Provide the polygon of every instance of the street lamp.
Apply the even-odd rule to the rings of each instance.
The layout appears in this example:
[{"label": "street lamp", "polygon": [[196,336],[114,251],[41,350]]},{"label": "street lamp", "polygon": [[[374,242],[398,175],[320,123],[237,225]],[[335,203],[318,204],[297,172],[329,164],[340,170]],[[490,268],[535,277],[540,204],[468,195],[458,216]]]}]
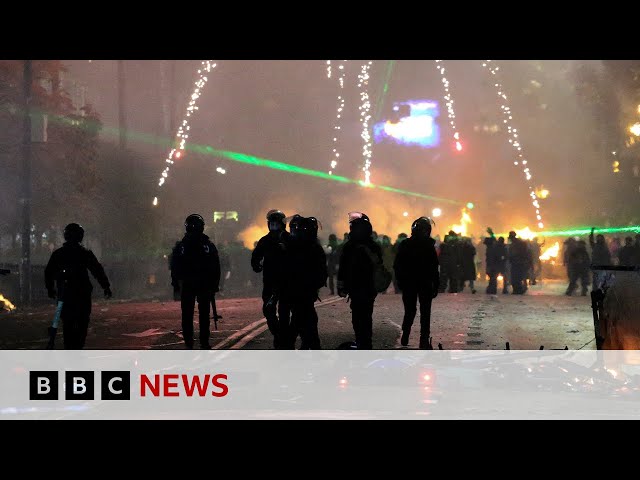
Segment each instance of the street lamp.
[{"label": "street lamp", "polygon": [[432,211],[432,213],[433,217],[437,217],[441,216],[442,212],[443,211],[439,208],[434,208]]},{"label": "street lamp", "polygon": [[636,122],[636,123],[632,125],[629,129],[632,134],[636,136],[640,136],[640,122]]}]

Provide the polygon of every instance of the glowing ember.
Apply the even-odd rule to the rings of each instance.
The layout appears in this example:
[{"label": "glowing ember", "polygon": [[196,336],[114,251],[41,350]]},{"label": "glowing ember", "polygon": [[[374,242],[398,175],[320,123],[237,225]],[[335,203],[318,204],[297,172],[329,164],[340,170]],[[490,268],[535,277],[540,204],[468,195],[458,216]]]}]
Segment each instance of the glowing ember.
[{"label": "glowing ember", "polygon": [[546,249],[540,257],[539,257],[541,261],[549,261],[552,259],[557,259],[560,249],[560,245],[557,241],[554,245]]},{"label": "glowing ember", "polygon": [[0,295],[0,302],[4,304],[5,308],[10,311],[15,310],[16,308],[14,304],[8,299],[6,298],[1,294]]}]

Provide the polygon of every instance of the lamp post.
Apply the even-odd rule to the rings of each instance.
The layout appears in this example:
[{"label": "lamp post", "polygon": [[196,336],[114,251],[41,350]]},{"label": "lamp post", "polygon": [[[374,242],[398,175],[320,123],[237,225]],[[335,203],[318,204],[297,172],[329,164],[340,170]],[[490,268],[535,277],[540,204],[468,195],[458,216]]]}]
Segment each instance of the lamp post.
[{"label": "lamp post", "polygon": [[22,249],[20,269],[20,296],[22,307],[29,306],[31,302],[31,192],[31,110],[32,60],[25,60],[23,70],[23,90],[24,112],[23,122],[22,163],[22,190],[21,201],[23,209],[22,216],[23,221],[22,230]]}]

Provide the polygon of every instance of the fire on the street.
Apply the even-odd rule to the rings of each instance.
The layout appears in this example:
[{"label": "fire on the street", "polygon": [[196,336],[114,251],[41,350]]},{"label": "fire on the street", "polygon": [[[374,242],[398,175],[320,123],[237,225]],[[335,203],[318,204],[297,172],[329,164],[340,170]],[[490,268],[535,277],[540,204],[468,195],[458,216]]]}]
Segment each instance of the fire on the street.
[{"label": "fire on the street", "polygon": [[560,244],[557,241],[554,245],[546,249],[540,257],[539,257],[541,261],[552,261],[552,262],[556,260],[558,256],[560,248]]},{"label": "fire on the street", "polygon": [[16,309],[15,305],[7,298],[0,294],[0,302],[2,302],[4,304],[5,308],[11,311]]}]

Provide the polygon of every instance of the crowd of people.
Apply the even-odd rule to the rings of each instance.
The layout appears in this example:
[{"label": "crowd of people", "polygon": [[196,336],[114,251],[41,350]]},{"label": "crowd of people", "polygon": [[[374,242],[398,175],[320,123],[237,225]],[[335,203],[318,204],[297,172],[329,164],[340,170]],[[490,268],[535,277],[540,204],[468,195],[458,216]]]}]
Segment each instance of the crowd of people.
[{"label": "crowd of people", "polygon": [[[411,223],[411,234],[400,233],[393,244],[389,236],[376,234],[368,215],[352,211],[348,217],[349,232],[344,234],[341,242],[333,233],[324,246],[318,239],[318,219],[293,215],[288,222],[283,212],[271,209],[266,216],[269,232],[255,244],[255,248],[242,256],[243,263],[262,276],[263,311],[276,349],[293,349],[299,336],[302,349],[321,349],[315,305],[322,287],[349,299],[355,336],[352,348],[372,349],[374,303],[378,294],[385,294],[390,290],[402,294],[404,309],[401,344],[407,346],[419,301],[420,307],[420,348],[431,349],[430,324],[431,301],[441,292],[458,293],[468,286],[472,294],[476,293],[475,282],[478,277],[477,249],[484,249],[484,273],[488,277],[487,294],[497,294],[498,282],[502,280],[503,293],[523,294],[541,278],[541,245],[536,239],[520,239],[514,230],[506,238],[496,237],[491,228],[487,228],[487,236],[475,245],[471,239],[450,230],[442,240],[431,237],[433,220],[422,216]],[[232,270],[226,245],[223,254],[204,232],[205,223],[202,216],[193,213],[185,220],[185,235],[174,247],[169,258],[175,300],[181,302],[183,336],[186,348],[192,349],[194,342],[193,320],[196,301],[200,322],[200,349],[210,349],[210,306],[215,307],[215,295],[221,291]],[[61,309],[65,348],[80,349],[84,346],[91,309],[91,285],[88,272],[97,279],[107,299],[112,295],[109,279],[94,254],[81,244],[85,232],[79,224],[71,223],[64,230],[65,244],[53,253],[45,271],[45,285],[50,297],[56,299]],[[594,273],[593,283],[597,285],[598,270],[592,266],[640,266],[640,235],[625,238],[623,246],[618,237],[608,241],[592,229],[588,242],[579,238],[569,238],[564,243],[562,258],[570,282],[565,293],[572,296],[580,282],[581,294],[586,296]]]}]

